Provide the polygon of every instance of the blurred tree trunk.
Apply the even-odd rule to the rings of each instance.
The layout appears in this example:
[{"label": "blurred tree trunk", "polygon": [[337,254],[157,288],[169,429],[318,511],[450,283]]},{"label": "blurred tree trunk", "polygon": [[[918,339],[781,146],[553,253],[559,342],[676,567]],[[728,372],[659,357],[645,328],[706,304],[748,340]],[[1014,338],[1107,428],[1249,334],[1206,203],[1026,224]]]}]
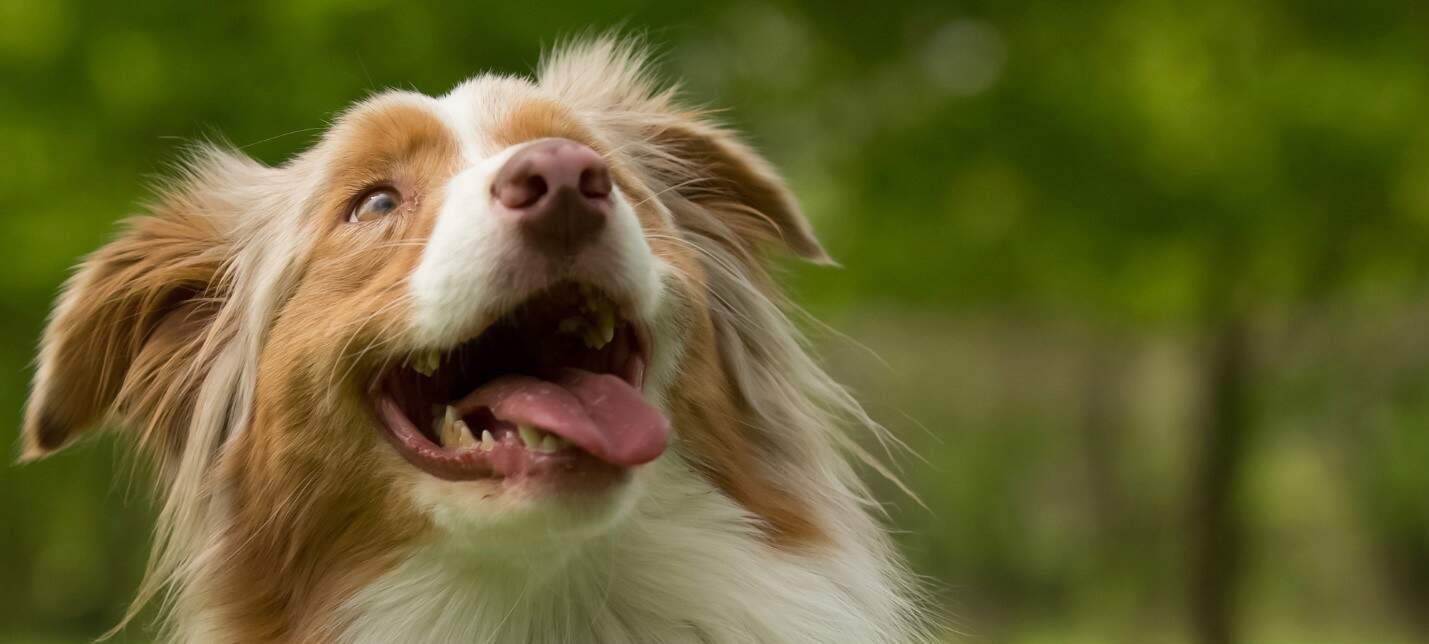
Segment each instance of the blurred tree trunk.
[{"label": "blurred tree trunk", "polygon": [[1382,523],[1374,527],[1380,539],[1382,555],[1399,605],[1412,628],[1425,638],[1419,641],[1429,641],[1429,585],[1429,552],[1426,548],[1426,535],[1429,531],[1412,529],[1394,532]]},{"label": "blurred tree trunk", "polygon": [[1119,470],[1123,455],[1125,412],[1122,408],[1127,352],[1122,341],[1108,342],[1098,339],[1087,358],[1084,380],[1082,419],[1082,447],[1088,468],[1087,477],[1101,542],[1108,545],[1101,554],[1103,563],[1124,560],[1124,553],[1111,544],[1122,544],[1126,529],[1126,504],[1121,491],[1123,486]]},{"label": "blurred tree trunk", "polygon": [[1190,610],[1194,640],[1203,644],[1231,644],[1237,641],[1236,620],[1238,574],[1241,556],[1242,533],[1236,501],[1244,458],[1247,429],[1248,368],[1245,324],[1240,316],[1230,314],[1213,333],[1207,354],[1204,389],[1206,394],[1199,460],[1193,476],[1190,524]]}]

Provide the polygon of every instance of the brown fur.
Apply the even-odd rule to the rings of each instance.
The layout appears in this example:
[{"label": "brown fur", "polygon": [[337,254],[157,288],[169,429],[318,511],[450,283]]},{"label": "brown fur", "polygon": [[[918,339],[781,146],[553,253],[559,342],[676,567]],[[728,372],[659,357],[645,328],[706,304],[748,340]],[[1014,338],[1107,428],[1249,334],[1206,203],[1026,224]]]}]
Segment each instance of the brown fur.
[{"label": "brown fur", "polygon": [[[436,188],[458,169],[457,149],[444,125],[419,108],[397,105],[357,111],[340,124],[331,137],[338,162],[315,212],[329,232],[312,252],[304,278],[277,315],[259,370],[256,413],[249,436],[219,462],[223,480],[232,481],[233,517],[213,593],[227,620],[248,641],[324,641],[331,636],[320,616],[331,615],[340,602],[392,563],[388,558],[423,531],[424,521],[394,493],[400,472],[368,414],[364,391],[387,355],[370,349],[389,340],[406,310],[398,298],[405,279],[416,264],[440,203]],[[400,215],[367,227],[340,225],[360,186],[376,182],[394,185],[405,195]]]},{"label": "brown fur", "polygon": [[553,137],[567,138],[584,144],[604,153],[606,148],[591,129],[579,121],[569,108],[548,100],[535,99],[525,101],[509,109],[502,120],[490,134],[497,145],[503,148],[542,138]]},{"label": "brown fur", "polygon": [[729,133],[700,119],[696,113],[674,114],[653,124],[650,137],[665,153],[678,159],[690,178],[683,181],[677,176],[675,181],[686,184],[678,190],[686,198],[721,212],[721,221],[735,233],[734,239],[748,245],[777,245],[792,251],[803,258],[818,263],[833,263],[817,240],[805,216],[783,181],[764,159]]},{"label": "brown fur", "polygon": [[41,364],[25,417],[23,460],[35,459],[60,448],[85,429],[111,419],[134,422],[142,429],[138,441],[162,462],[176,454],[183,444],[182,427],[195,394],[190,370],[197,368],[196,357],[211,328],[209,324],[225,296],[221,277],[228,249],[220,224],[205,215],[201,188],[170,195],[148,216],[130,220],[125,234],[87,259],[65,289],[66,296],[46,329]]},{"label": "brown fur", "polygon": [[783,547],[803,548],[819,545],[826,539],[807,505],[772,475],[770,460],[763,458],[765,448],[759,426],[752,421],[748,408],[742,404],[718,359],[712,328],[705,323],[691,340],[693,346],[679,382],[676,386],[672,412],[680,421],[683,440],[688,441],[698,466],[717,486],[764,522],[771,541]]},{"label": "brown fur", "polygon": [[[725,355],[711,317],[710,288],[705,275],[687,246],[665,243],[656,238],[651,247],[683,273],[697,315],[682,380],[675,388],[674,414],[701,470],[720,488],[764,521],[772,541],[784,547],[805,548],[819,545],[826,539],[809,505],[774,474],[780,459],[766,437],[779,429],[762,426],[738,392],[718,356]],[[683,111],[671,119],[658,118],[646,131],[650,141],[663,154],[678,159],[679,164],[660,177],[687,205],[675,198],[672,211],[686,238],[720,244],[742,259],[744,272],[773,299],[780,296],[759,259],[759,249],[772,245],[787,248],[812,261],[831,262],[813,236],[808,223],[787,189],[761,157],[723,131],[698,121],[696,115]]]}]

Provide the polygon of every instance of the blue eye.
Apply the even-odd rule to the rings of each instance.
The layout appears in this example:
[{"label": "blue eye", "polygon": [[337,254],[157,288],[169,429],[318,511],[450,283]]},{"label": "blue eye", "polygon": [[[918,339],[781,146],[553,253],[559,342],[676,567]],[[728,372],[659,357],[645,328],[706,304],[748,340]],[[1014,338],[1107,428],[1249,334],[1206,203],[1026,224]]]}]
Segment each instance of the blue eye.
[{"label": "blue eye", "polygon": [[395,190],[388,187],[370,192],[359,201],[350,214],[348,220],[355,223],[375,220],[396,211],[402,202],[402,195]]}]

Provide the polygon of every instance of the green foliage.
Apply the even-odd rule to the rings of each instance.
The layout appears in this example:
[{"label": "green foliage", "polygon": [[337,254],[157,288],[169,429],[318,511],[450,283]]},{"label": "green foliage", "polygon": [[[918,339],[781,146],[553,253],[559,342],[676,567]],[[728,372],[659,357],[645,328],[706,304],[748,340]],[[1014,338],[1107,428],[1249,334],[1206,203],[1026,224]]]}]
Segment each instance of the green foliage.
[{"label": "green foliage", "polygon": [[[1204,328],[1228,317],[1251,321],[1253,436],[1241,507],[1249,535],[1241,629],[1259,641],[1407,641],[1429,629],[1417,612],[1429,598],[1429,441],[1429,347],[1421,347],[1429,223],[1429,23],[1415,2],[898,2],[871,7],[798,0],[697,5],[648,1],[431,3],[292,1],[196,3],[0,0],[0,141],[1,238],[8,242],[0,284],[0,407],[16,427],[37,335],[66,268],[107,239],[116,220],[136,209],[189,140],[222,139],[271,164],[307,147],[338,109],[388,86],[439,94],[478,71],[524,73],[559,38],[618,26],[645,35],[662,53],[660,67],[698,103],[717,106],[787,173],[842,270],[790,266],[790,282],[800,301],[885,357],[886,366],[837,338],[820,338],[833,366],[924,459],[896,458],[931,512],[888,493],[901,545],[971,631],[994,641],[1185,641],[1186,507],[1200,419]],[[94,637],[114,622],[138,581],[151,509],[112,441],[99,441],[42,464],[0,470],[0,637],[28,641]]]}]

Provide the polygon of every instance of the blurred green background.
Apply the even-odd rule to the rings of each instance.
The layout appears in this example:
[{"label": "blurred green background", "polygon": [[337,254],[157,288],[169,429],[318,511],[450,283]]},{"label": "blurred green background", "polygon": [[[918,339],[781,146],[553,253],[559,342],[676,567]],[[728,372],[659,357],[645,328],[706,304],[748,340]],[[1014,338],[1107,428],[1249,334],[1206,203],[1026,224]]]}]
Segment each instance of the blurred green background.
[{"label": "blurred green background", "polygon": [[[664,52],[659,67],[697,102],[731,108],[724,115],[787,172],[842,270],[790,267],[789,282],[802,304],[859,343],[814,329],[829,364],[916,453],[896,460],[928,510],[880,484],[900,543],[967,640],[987,642],[1350,643],[1429,642],[1429,202],[1429,12],[1420,1],[883,2],[861,7],[812,1],[702,5],[650,1],[457,3],[288,1],[174,4],[0,0],[0,244],[0,438],[13,445],[37,334],[66,268],[102,243],[191,140],[220,137],[273,164],[308,146],[334,112],[380,87],[439,93],[478,71],[530,72],[544,44],[590,28],[642,32]],[[94,637],[114,623],[138,583],[151,517],[143,480],[128,476],[117,441],[105,438],[33,466],[0,468],[0,642],[72,642]],[[120,640],[145,641],[141,627]]]}]

